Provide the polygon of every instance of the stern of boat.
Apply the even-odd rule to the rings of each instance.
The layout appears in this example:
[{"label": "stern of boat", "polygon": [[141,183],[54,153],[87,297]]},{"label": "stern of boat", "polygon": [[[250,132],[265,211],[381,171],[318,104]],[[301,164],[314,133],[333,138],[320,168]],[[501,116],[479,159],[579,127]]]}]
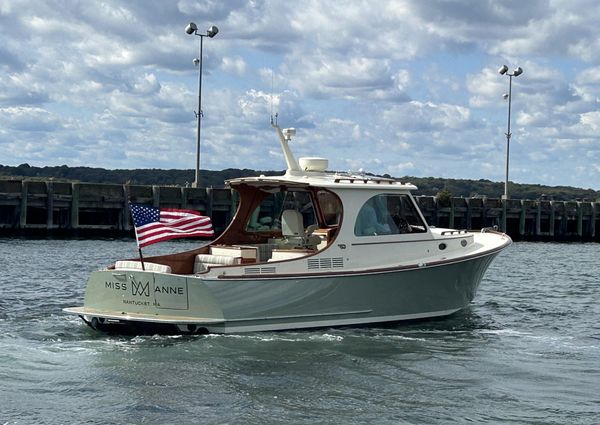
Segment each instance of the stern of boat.
[{"label": "stern of boat", "polygon": [[193,333],[206,331],[208,327],[223,323],[223,312],[211,292],[198,277],[134,270],[105,270],[92,273],[87,283],[83,307],[73,307],[64,309],[65,312],[78,315],[93,329],[122,332],[129,328],[136,332],[186,332]]}]

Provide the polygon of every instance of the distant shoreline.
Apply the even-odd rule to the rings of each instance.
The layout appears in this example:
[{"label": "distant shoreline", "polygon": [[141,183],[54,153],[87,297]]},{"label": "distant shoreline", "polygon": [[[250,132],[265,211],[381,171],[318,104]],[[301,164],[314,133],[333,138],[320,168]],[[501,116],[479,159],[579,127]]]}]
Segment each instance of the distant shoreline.
[{"label": "distant shoreline", "polygon": [[[111,170],[102,168],[58,166],[37,167],[26,164],[15,166],[0,165],[0,179],[20,180],[24,179],[45,181],[52,178],[56,181],[70,182],[143,185],[178,186],[183,187],[189,186],[194,179],[194,171],[173,169],[121,169]],[[414,195],[435,196],[442,192],[455,197],[500,197],[504,192],[504,183],[483,179],[479,180],[405,176],[397,178],[384,173],[384,177],[392,177],[404,182],[409,182],[419,187]],[[587,189],[565,186],[550,186],[535,184],[522,184],[509,182],[510,199],[522,199],[568,201],[600,201],[600,190]],[[222,187],[225,180],[247,176],[270,175],[282,175],[284,171],[241,169],[225,169],[220,171],[208,170],[200,170],[200,187]]]}]

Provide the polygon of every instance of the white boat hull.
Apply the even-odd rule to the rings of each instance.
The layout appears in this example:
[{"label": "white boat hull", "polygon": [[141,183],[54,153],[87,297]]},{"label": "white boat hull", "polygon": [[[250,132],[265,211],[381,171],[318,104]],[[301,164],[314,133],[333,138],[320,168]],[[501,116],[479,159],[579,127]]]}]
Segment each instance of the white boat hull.
[{"label": "white boat hull", "polygon": [[335,273],[316,273],[311,275],[263,276],[234,276],[209,279],[198,276],[178,275],[136,271],[99,271],[92,274],[88,283],[84,307],[69,308],[64,311],[79,315],[96,329],[121,331],[130,326],[133,330],[226,333],[231,333],[371,324],[445,316],[467,307],[474,297],[484,274],[493,259],[502,248],[458,260],[370,271]]}]

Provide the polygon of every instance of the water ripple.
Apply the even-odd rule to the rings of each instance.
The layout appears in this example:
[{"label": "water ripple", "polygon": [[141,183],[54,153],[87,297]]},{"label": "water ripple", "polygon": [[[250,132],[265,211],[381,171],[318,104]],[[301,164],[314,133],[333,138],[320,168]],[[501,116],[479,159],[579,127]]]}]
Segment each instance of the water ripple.
[{"label": "water ripple", "polygon": [[[81,304],[87,274],[117,258],[136,257],[135,245],[129,240],[40,240],[0,238],[0,259],[7,265],[0,279],[0,424],[95,424],[189,424],[193,423],[302,424],[404,424],[443,423],[596,424],[600,415],[600,371],[600,271],[596,244],[516,243],[493,263],[471,307],[448,318],[386,326],[230,335],[117,337],[94,332],[77,319],[60,313],[63,307]],[[171,243],[152,249],[172,252],[195,247],[191,242]]]}]

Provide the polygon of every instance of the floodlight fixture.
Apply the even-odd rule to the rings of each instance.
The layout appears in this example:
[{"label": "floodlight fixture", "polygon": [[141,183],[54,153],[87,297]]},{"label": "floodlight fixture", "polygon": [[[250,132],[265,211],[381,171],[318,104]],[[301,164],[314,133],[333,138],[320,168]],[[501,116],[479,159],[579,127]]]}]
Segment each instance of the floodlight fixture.
[{"label": "floodlight fixture", "polygon": [[499,74],[503,75],[508,71],[508,67],[505,65],[504,65],[498,70]]},{"label": "floodlight fixture", "polygon": [[191,22],[186,26],[185,31],[189,36],[197,31],[197,27],[195,23]]},{"label": "floodlight fixture", "polygon": [[217,27],[215,26],[211,26],[207,31],[207,35],[209,38],[213,38],[214,36],[218,34],[219,31]]}]

